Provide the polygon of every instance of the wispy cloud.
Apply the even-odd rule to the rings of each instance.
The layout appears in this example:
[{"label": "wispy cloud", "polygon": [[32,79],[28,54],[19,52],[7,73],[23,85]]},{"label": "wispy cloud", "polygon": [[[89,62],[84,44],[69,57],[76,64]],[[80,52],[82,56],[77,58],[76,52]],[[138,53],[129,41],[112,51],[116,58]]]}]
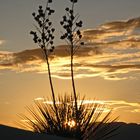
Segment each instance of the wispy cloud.
[{"label": "wispy cloud", "polygon": [[[81,47],[75,55],[74,67],[75,73],[75,78],[94,77],[98,76],[102,77],[107,80],[124,80],[130,78],[136,78],[140,76],[140,22],[140,18],[131,19],[126,21],[118,21],[107,23],[101,25],[95,29],[90,29],[83,31],[83,38],[87,45]],[[4,70],[6,69],[13,70],[19,72],[32,72],[45,73],[47,69],[46,68],[46,64],[42,53],[40,49],[36,49],[32,50],[26,50],[21,52],[13,53],[4,52],[0,52],[0,70]],[[70,78],[70,59],[69,55],[67,51],[68,47],[67,45],[61,45],[57,46],[54,52],[51,56],[51,65],[52,73],[53,77],[64,79]]]},{"label": "wispy cloud", "polygon": [[6,40],[0,40],[0,45],[2,45],[5,41]]},{"label": "wispy cloud", "polygon": [[121,112],[119,111],[130,113],[138,113],[140,116],[140,103],[135,102],[131,102],[120,100],[112,100],[108,101],[102,101],[103,103],[115,111]]},{"label": "wispy cloud", "polygon": [[[111,109],[113,109],[115,111],[120,111],[122,110],[133,113],[140,113],[140,103],[134,102],[130,102],[122,100],[86,100],[82,101],[83,103],[84,104],[97,104],[101,105],[101,108],[103,105],[104,111],[105,112],[106,112],[110,110]],[[41,101],[46,104],[46,103],[49,104],[53,104],[53,102],[45,99],[46,98],[39,97],[34,100],[36,101]],[[79,99],[78,103],[80,104],[81,102]]]},{"label": "wispy cloud", "polygon": [[11,103],[10,102],[3,99],[0,99],[0,105],[10,105]]},{"label": "wispy cloud", "polygon": [[139,40],[140,38],[140,18],[135,18],[133,19],[132,19],[124,21],[117,21],[106,23],[101,25],[95,29],[90,29],[83,31],[84,39],[87,41],[97,43],[105,43],[117,41],[124,40],[134,39]]},{"label": "wispy cloud", "polygon": [[140,103],[133,102],[129,102],[121,100],[85,100],[84,103],[87,104],[95,103],[103,105],[105,105],[105,107],[109,109],[109,108],[115,110],[113,111],[118,111],[122,110],[133,113],[140,113]]}]

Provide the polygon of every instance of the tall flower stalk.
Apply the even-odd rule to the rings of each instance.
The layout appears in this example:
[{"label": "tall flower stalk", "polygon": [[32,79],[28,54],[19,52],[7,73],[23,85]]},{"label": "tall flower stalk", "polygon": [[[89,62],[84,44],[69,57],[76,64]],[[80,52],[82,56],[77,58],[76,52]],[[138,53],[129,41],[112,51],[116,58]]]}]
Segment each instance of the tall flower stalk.
[{"label": "tall flower stalk", "polygon": [[34,18],[35,22],[36,20],[37,25],[34,25],[36,29],[36,31],[31,31],[30,34],[33,35],[33,39],[34,43],[36,43],[43,51],[47,65],[49,79],[52,95],[53,104],[55,111],[58,122],[59,122],[59,118],[57,110],[55,95],[55,94],[52,81],[50,65],[49,60],[49,55],[53,52],[54,48],[54,37],[55,27],[54,29],[51,21],[50,20],[50,16],[56,11],[52,9],[51,10],[50,6],[49,6],[51,2],[52,4],[52,0],[47,0],[46,6],[44,10],[42,6],[39,6],[38,13],[36,14],[35,12],[33,13],[32,14]]},{"label": "tall flower stalk", "polygon": [[75,104],[76,120],[77,122],[78,118],[78,113],[77,96],[75,84],[74,77],[74,56],[76,52],[82,44],[83,46],[84,44],[85,43],[81,42],[82,35],[81,34],[80,28],[82,27],[83,22],[80,20],[79,22],[79,14],[75,14],[74,12],[74,8],[75,4],[79,1],[77,0],[70,0],[71,4],[71,7],[66,7],[65,12],[66,10],[66,14],[63,16],[63,20],[60,23],[64,29],[65,31],[62,35],[60,39],[65,40],[68,46],[68,47],[70,54],[70,59],[71,59],[70,63],[71,73],[72,85],[74,97]]},{"label": "tall flower stalk", "polygon": [[61,39],[67,41],[67,46],[69,50],[70,56],[70,60],[71,75],[72,81],[73,95],[58,96],[58,100],[59,104],[56,104],[55,95],[52,80],[49,59],[50,54],[54,51],[54,34],[55,30],[52,25],[52,22],[50,21],[50,17],[55,11],[50,8],[49,4],[52,3],[52,0],[47,0],[47,4],[44,10],[42,6],[39,6],[38,13],[34,13],[32,14],[37,24],[38,25],[34,25],[37,31],[31,31],[30,34],[33,35],[33,40],[42,50],[44,54],[47,65],[49,79],[52,95],[53,104],[49,104],[46,99],[41,101],[35,100],[35,107],[31,106],[26,108],[30,114],[31,118],[25,115],[19,115],[22,120],[24,120],[22,126],[30,129],[36,132],[43,133],[65,137],[71,138],[79,140],[105,140],[113,136],[115,131],[120,127],[118,126],[113,126],[113,122],[117,119],[111,120],[110,119],[111,110],[104,115],[104,107],[97,103],[96,102],[91,104],[90,103],[86,104],[84,102],[84,97],[82,100],[77,96],[74,78],[74,56],[79,47],[84,44],[81,39],[82,39],[82,35],[80,29],[82,26],[82,20],[79,21],[79,14],[75,14],[74,7],[78,0],[70,0],[71,4],[71,8],[67,7],[65,8],[66,13],[63,17],[63,19],[60,23],[63,27],[66,32],[62,33]]}]

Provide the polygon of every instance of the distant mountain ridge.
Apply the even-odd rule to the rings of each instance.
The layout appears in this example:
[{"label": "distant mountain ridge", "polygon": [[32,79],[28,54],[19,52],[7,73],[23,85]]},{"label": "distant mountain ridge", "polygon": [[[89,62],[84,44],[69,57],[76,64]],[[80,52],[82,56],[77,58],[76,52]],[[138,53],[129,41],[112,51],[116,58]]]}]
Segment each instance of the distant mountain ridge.
[{"label": "distant mountain ridge", "polygon": [[[68,139],[55,136],[51,136],[44,134],[32,133],[34,132],[24,130],[11,127],[2,125],[0,125],[0,139],[3,140],[70,140]],[[140,138],[140,125],[131,123],[130,124],[120,123],[116,123],[117,125],[120,124],[121,126],[117,132],[119,134],[113,137],[109,139],[111,140],[139,140]]]},{"label": "distant mountain ridge", "polygon": [[117,132],[119,132],[117,133],[119,134],[114,137],[109,140],[140,140],[140,125],[139,124],[131,123],[128,124],[124,123],[119,123],[121,126]]},{"label": "distant mountain ridge", "polygon": [[20,129],[7,126],[3,125],[0,125],[0,140],[70,140],[68,139],[62,138],[57,136],[53,136],[44,134],[34,133],[33,132]]}]

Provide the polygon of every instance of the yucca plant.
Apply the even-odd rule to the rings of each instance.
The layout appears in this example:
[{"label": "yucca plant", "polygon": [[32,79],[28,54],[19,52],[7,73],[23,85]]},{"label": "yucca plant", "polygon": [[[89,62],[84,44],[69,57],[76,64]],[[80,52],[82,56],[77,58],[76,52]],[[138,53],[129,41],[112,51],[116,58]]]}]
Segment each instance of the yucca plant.
[{"label": "yucca plant", "polygon": [[[70,60],[71,76],[72,84],[74,99],[75,103],[75,107],[74,111],[78,113],[77,96],[75,84],[74,77],[74,71],[73,67],[74,67],[73,63],[74,59],[74,56],[76,52],[82,44],[83,46],[84,44],[85,43],[81,41],[82,35],[80,29],[82,26],[83,22],[80,20],[79,19],[79,14],[76,14],[74,10],[74,8],[75,4],[79,1],[77,0],[69,0],[71,4],[71,7],[70,8],[68,7],[65,8],[66,13],[63,17],[62,21],[60,21],[60,23],[64,29],[65,31],[63,32],[61,37],[59,38],[66,41],[68,49],[70,56]],[[78,120],[78,116],[79,118],[78,114],[76,114],[76,124],[77,126],[79,122],[77,122]]]},{"label": "yucca plant", "polygon": [[[59,96],[57,104],[57,109],[60,120],[60,122],[57,120],[55,116],[55,111],[53,107],[53,102],[52,105],[49,101],[49,104],[45,99],[41,101],[35,101],[35,106],[27,107],[28,112],[30,113],[31,117],[26,116],[24,115],[20,115],[20,116],[22,120],[26,120],[21,125],[29,129],[29,127],[32,131],[36,132],[49,134],[56,135],[64,137],[73,138],[79,140],[90,140],[88,139],[95,140],[104,140],[114,135],[116,133],[112,133],[117,129],[118,129],[118,126],[113,126],[112,123],[117,119],[111,120],[110,117],[111,112],[110,110],[107,114],[103,115],[104,107],[97,103],[87,104],[84,103],[84,98],[81,100],[77,100],[78,104],[78,106],[79,120],[75,120],[75,109],[74,111],[75,106],[74,102],[74,98],[73,96],[66,95],[64,96]],[[79,126],[76,125],[76,121],[80,122],[78,124]],[[59,122],[60,123],[60,127],[57,126]]]},{"label": "yucca plant", "polygon": [[32,17],[33,16],[36,23],[35,27],[36,31],[31,31],[30,34],[33,35],[33,39],[34,43],[36,43],[42,50],[45,57],[45,58],[47,65],[49,80],[52,94],[53,106],[55,110],[55,115],[57,118],[57,119],[59,123],[59,118],[57,112],[57,108],[56,103],[54,90],[52,80],[51,74],[51,70],[49,61],[49,57],[50,55],[53,51],[55,47],[54,46],[54,36],[55,28],[54,28],[52,23],[50,19],[50,17],[55,11],[50,6],[50,5],[52,2],[52,0],[47,0],[47,2],[44,10],[41,4],[38,9],[38,13],[32,13]]},{"label": "yucca plant", "polygon": [[68,48],[70,52],[71,63],[70,68],[71,66],[71,76],[72,80],[73,94],[69,96],[70,95],[59,96],[56,101],[52,80],[49,59],[49,55],[53,52],[54,48],[53,42],[54,40],[54,33],[55,29],[52,27],[52,23],[50,19],[51,14],[55,12],[54,10],[50,8],[49,4],[52,3],[52,0],[47,0],[47,4],[44,10],[42,6],[39,6],[38,13],[34,13],[32,14],[37,24],[35,25],[36,31],[32,31],[30,32],[33,37],[34,42],[42,49],[47,63],[48,72],[51,90],[52,92],[52,102],[53,103],[49,104],[46,99],[39,101],[35,101],[35,106],[27,107],[26,108],[29,113],[31,117],[21,114],[20,117],[23,121],[20,125],[35,132],[50,134],[65,137],[73,138],[79,140],[103,140],[107,139],[113,135],[113,132],[119,127],[112,127],[111,125],[116,119],[111,121],[110,118],[111,110],[106,115],[102,116],[103,114],[104,107],[99,104],[95,103],[91,104],[85,104],[83,97],[81,101],[78,97],[76,91],[74,79],[74,74],[73,65],[74,55],[81,45],[85,44],[81,41],[82,35],[80,29],[82,26],[82,21],[79,21],[79,15],[74,13],[74,6],[79,1],[75,0],[70,0],[71,4],[71,8],[66,7],[66,15],[63,16],[63,20],[60,23],[63,27],[65,29],[65,33],[61,37],[61,39],[64,39],[67,43]]}]

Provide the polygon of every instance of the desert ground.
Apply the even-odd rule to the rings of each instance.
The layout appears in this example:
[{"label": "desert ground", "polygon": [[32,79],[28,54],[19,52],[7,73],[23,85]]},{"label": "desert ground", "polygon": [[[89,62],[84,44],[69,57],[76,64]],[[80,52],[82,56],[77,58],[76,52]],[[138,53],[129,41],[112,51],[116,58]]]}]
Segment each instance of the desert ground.
[{"label": "desert ground", "polygon": [[[11,127],[2,125],[0,125],[0,136],[2,139],[3,140],[73,140],[75,139],[71,139],[55,136],[44,134],[32,133],[34,132],[24,130]],[[136,124],[129,124],[121,123],[122,126],[120,128],[117,132],[117,135],[109,139],[110,140],[136,140],[140,139],[140,125]],[[94,140],[94,138],[92,139]]]}]

